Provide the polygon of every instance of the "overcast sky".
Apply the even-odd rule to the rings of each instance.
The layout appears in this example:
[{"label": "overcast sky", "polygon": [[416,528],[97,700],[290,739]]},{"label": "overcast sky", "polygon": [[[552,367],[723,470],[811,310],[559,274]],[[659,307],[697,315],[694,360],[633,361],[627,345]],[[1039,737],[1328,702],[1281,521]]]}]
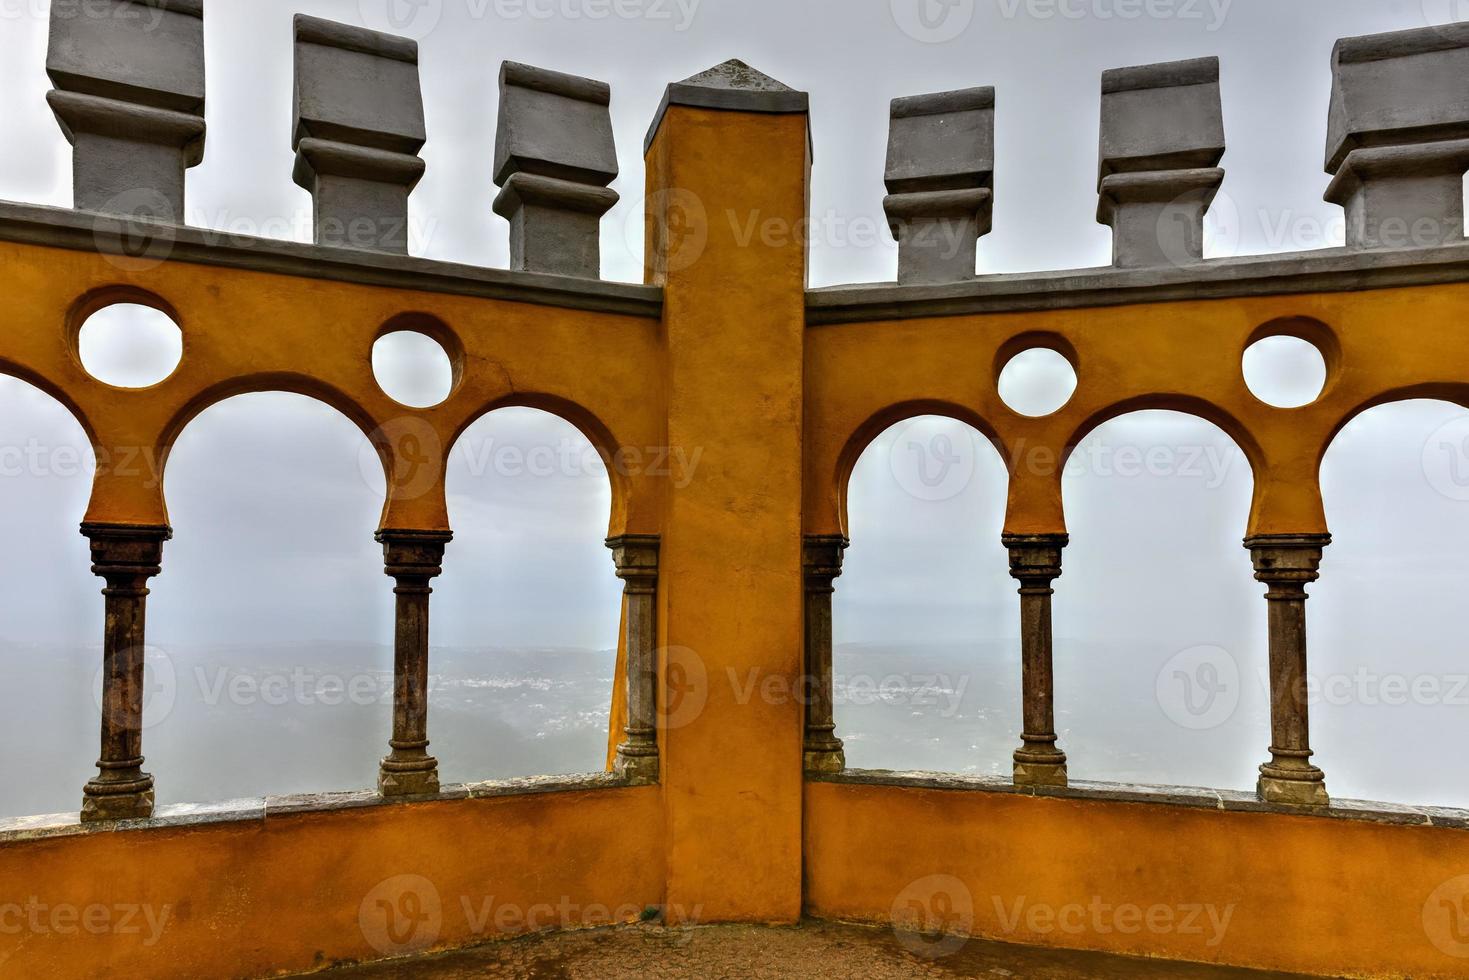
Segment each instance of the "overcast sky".
[{"label": "overcast sky", "polygon": [[[494,267],[507,264],[507,224],[490,212],[498,64],[508,58],[610,81],[623,199],[603,223],[604,276],[631,281],[641,277],[641,142],[665,84],[735,56],[811,95],[814,139],[812,285],[892,279],[897,259],[880,210],[889,99],[980,84],[997,87],[994,232],[980,243],[981,272],[1104,265],[1110,254],[1109,231],[1094,222],[1099,73],[1111,67],[1213,55],[1221,58],[1227,177],[1208,226],[1210,256],[1312,248],[1340,241],[1340,210],[1321,202],[1330,51],[1335,38],[1444,22],[1455,0],[932,0],[926,22],[910,0],[384,0],[209,0],[206,24],[209,138],[205,163],[188,174],[189,223],[307,240],[310,199],[290,181],[291,15],[298,12],[380,28],[395,11],[400,30],[418,38],[428,132],[427,175],[412,198],[415,253]],[[1261,723],[1265,604],[1240,544],[1251,488],[1249,467],[1223,434],[1199,421],[1153,413],[1114,421],[1093,436],[1065,485],[1073,543],[1057,598],[1058,692],[1074,776],[1250,786],[1269,737]],[[1469,805],[1469,787],[1445,784],[1469,724],[1469,693],[1455,686],[1469,668],[1456,615],[1469,580],[1460,558],[1469,548],[1469,465],[1459,409],[1438,404],[1380,408],[1345,431],[1323,473],[1336,540],[1311,605],[1313,671],[1338,692],[1313,708],[1319,757],[1337,794]],[[166,483],[176,533],[150,606],[150,639],[164,646],[307,644],[307,662],[325,645],[391,642],[391,590],[372,539],[382,487],[360,464],[365,441],[343,417],[300,396],[247,395],[209,410],[182,435]],[[1004,503],[1004,472],[993,450],[956,424],[927,421],[887,433],[861,460],[851,493],[853,545],[837,597],[838,642],[883,645],[895,673],[917,673],[926,644],[986,644],[1015,637],[1016,602],[998,538]],[[560,446],[581,439],[567,424],[524,410],[484,419],[456,458],[450,500],[457,534],[434,603],[434,642],[459,646],[609,649],[615,642],[618,586],[602,543],[610,497],[598,473],[514,474],[475,464],[485,445]],[[0,524],[14,549],[3,601],[0,658],[33,656],[37,646],[96,646],[102,605],[77,531],[91,474],[80,432],[61,408],[17,381],[0,384],[0,450],[41,446],[44,464],[8,468],[0,485]],[[69,149],[45,103],[46,0],[0,0],[0,78],[7,96],[0,120],[0,196],[69,206]],[[951,740],[924,758],[851,760],[911,767],[1001,769]],[[1203,723],[1171,678],[1223,679],[1225,706]],[[958,453],[962,472],[937,490],[915,476],[916,459],[940,446]],[[1437,681],[1441,693],[1401,706],[1382,692],[1386,675]],[[0,728],[27,732],[26,692],[5,688]],[[1125,719],[1097,693],[1122,684],[1149,707]],[[1122,767],[1088,751],[1101,740],[1133,740],[1138,757]],[[1019,673],[1010,689],[965,694],[1001,713],[1014,709]],[[1180,758],[1149,759],[1146,747],[1161,742],[1184,747]],[[1160,446],[1169,464],[1140,470],[1131,461]],[[1412,743],[1411,761],[1382,749]]]}]

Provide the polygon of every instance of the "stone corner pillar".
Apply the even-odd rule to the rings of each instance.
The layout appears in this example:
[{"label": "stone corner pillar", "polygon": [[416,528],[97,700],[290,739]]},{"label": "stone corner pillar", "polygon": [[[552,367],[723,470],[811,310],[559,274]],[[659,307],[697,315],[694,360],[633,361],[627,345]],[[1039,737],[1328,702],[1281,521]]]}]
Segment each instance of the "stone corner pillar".
[{"label": "stone corner pillar", "polygon": [[606,541],[613,555],[618,577],[623,581],[626,606],[625,636],[627,699],[627,721],[623,736],[616,749],[612,770],[634,785],[650,785],[658,783],[660,766],[657,734],[657,679],[658,675],[656,601],[658,586],[660,537],[648,534],[625,534]]},{"label": "stone corner pillar", "polygon": [[1113,266],[1138,268],[1188,264],[1203,260],[1203,219],[1225,176],[1217,165],[1225,151],[1217,57],[1191,60],[1107,70],[1102,76],[1098,222],[1113,228]]},{"label": "stone corner pillar", "polygon": [[1054,721],[1054,689],[1052,611],[1053,582],[1062,574],[1062,551],[1069,542],[1068,534],[1002,535],[1002,542],[1009,552],[1010,574],[1020,583],[1023,710],[1022,746],[1014,752],[1013,781],[1017,786],[1067,786],[1067,756],[1059,747]]},{"label": "stone corner pillar", "polygon": [[[802,915],[804,779],[802,764],[805,717],[800,681],[804,673],[802,536],[806,242],[810,157],[808,97],[736,60],[669,86],[647,142],[648,275],[665,290],[659,381],[648,392],[665,400],[667,446],[703,452],[688,479],[659,484],[662,581],[659,598],[659,647],[668,652],[667,687],[680,693],[662,733],[661,779],[666,819],[667,905],[687,910],[702,907],[701,921],[795,922]],[[747,234],[751,219],[791,234]]]},{"label": "stone corner pillar", "polygon": [[1324,198],[1346,211],[1346,245],[1358,249],[1432,247],[1464,240],[1463,176],[1469,169],[1469,102],[1465,99],[1462,81],[1469,72],[1469,24],[1454,24],[1338,40],[1332,53],[1332,85],[1325,170],[1334,176]]},{"label": "stone corner pillar", "polygon": [[848,539],[841,535],[807,535],[804,540],[806,677],[805,684],[806,718],[803,757],[804,768],[807,773],[839,772],[847,768],[843,742],[835,733],[833,681],[833,630],[832,599],[835,579],[841,575],[844,550],[850,545]]},{"label": "stone corner pillar", "polygon": [[163,543],[173,535],[169,527],[84,522],[80,532],[91,541],[92,572],[104,579],[105,614],[101,703],[101,746],[97,776],[85,785],[81,814],[83,822],[144,818],[151,816],[154,808],[154,779],[142,769],[142,720],[145,691],[145,614],[149,579],[161,573]]},{"label": "stone corner pillar", "polygon": [[75,208],[176,223],[185,221],[185,171],[202,162],[205,140],[205,77],[203,31],[203,0],[86,0],[57,0],[52,4],[46,69],[55,87],[46,98],[73,150],[73,191]]},{"label": "stone corner pillar", "polygon": [[891,104],[885,182],[889,194],[883,202],[893,236],[899,244],[898,283],[950,283],[976,278],[977,240],[992,229],[995,89],[991,86],[893,99]]},{"label": "stone corner pillar", "polygon": [[1266,802],[1296,805],[1325,805],[1329,802],[1323,771],[1310,763],[1306,621],[1306,586],[1318,579],[1323,550],[1332,541],[1329,534],[1275,534],[1248,537],[1245,541],[1253,560],[1256,580],[1267,586],[1272,742],[1270,748],[1271,760],[1259,767],[1258,796]]},{"label": "stone corner pillar", "polygon": [[412,40],[299,14],[295,18],[293,147],[297,154],[292,179],[312,194],[316,244],[399,254],[408,252],[408,198],[426,170],[418,154],[427,139],[419,81],[417,44]]},{"label": "stone corner pillar", "polygon": [[429,674],[429,605],[432,580],[442,573],[441,563],[446,545],[453,539],[449,531],[382,529],[374,536],[384,547],[385,573],[395,580],[394,682],[393,723],[389,755],[380,762],[378,790],[383,797],[407,797],[436,795],[440,789],[437,760],[428,753],[427,725]]},{"label": "stone corner pillar", "polygon": [[495,151],[495,183],[502,188],[492,209],[510,222],[511,269],[596,279],[600,277],[600,221],[620,197],[607,186],[619,174],[610,115],[610,88],[606,83],[507,61],[500,70],[500,102]]}]

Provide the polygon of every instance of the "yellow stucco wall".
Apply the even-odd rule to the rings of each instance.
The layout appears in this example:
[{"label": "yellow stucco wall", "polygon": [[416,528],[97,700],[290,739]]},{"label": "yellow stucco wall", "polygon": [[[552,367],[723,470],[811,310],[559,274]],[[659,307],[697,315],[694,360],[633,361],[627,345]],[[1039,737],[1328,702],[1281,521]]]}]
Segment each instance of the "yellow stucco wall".
[{"label": "yellow stucco wall", "polygon": [[1455,889],[1451,883],[1469,873],[1469,831],[1267,813],[1222,812],[1181,806],[1053,799],[986,792],[810,783],[806,789],[807,907],[812,915],[885,924],[913,913],[964,924],[972,935],[1004,941],[1340,976],[1446,980],[1469,974],[1462,938],[1437,934],[1442,914],[1435,901],[1469,895],[1469,883]]},{"label": "yellow stucco wall", "polygon": [[0,858],[0,976],[34,980],[247,978],[310,970],[332,964],[468,945],[536,928],[605,925],[613,915],[634,919],[646,907],[662,904],[662,816],[658,790],[648,787],[383,806],[175,829],[124,831],[5,844]]}]

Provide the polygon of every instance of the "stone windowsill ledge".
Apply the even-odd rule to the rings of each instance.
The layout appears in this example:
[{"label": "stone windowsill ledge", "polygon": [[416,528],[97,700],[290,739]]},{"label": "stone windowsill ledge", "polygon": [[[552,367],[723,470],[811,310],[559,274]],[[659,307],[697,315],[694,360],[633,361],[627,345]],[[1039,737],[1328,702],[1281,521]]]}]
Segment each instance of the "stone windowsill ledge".
[{"label": "stone windowsill ledge", "polygon": [[1328,807],[1298,807],[1264,802],[1247,792],[1191,787],[1074,781],[1066,788],[1019,786],[999,776],[849,769],[836,773],[807,773],[807,781],[869,786],[997,793],[1090,801],[1182,806],[1220,811],[1272,813],[1305,817],[1354,820],[1389,824],[1469,829],[1469,810],[1426,806],[1412,806],[1334,798]]},{"label": "stone windowsill ledge", "polygon": [[231,823],[265,822],[282,817],[399,805],[593,791],[624,788],[632,785],[616,773],[597,773],[581,775],[541,776],[445,786],[438,795],[422,797],[385,798],[372,791],[357,791],[287,795],[239,799],[199,804],[159,805],[150,819],[81,823],[78,812],[0,819],[0,845],[13,842],[110,832],[154,830]]}]

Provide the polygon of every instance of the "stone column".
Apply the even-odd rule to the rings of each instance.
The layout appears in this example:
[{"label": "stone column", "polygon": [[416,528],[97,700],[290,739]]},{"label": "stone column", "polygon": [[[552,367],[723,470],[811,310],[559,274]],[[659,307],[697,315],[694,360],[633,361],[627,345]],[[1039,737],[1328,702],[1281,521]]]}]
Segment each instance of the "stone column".
[{"label": "stone column", "polygon": [[1052,611],[1053,581],[1062,574],[1061,555],[1070,538],[1065,534],[1039,534],[1035,535],[1006,535],[1001,539],[1009,551],[1011,576],[1020,582],[1023,709],[1022,746],[1014,752],[1014,781],[1016,785],[1066,786],[1067,782],[1066,754],[1058,748],[1054,722],[1054,704]]},{"label": "stone column", "polygon": [[832,667],[833,645],[832,597],[834,593],[834,579],[840,576],[844,551],[849,545],[848,539],[839,535],[808,535],[805,539],[804,565],[805,579],[805,607],[806,717],[804,743],[804,769],[808,772],[841,772],[846,766],[843,743],[835,734]]},{"label": "stone column", "polygon": [[1267,586],[1272,733],[1271,760],[1261,766],[1257,794],[1267,802],[1303,805],[1326,805],[1328,801],[1323,772],[1310,763],[1307,675],[1307,650],[1305,608],[1307,585],[1318,578],[1322,551],[1332,540],[1325,534],[1265,535],[1248,538],[1244,544],[1252,553],[1256,579]]},{"label": "stone column", "polygon": [[427,724],[429,669],[429,605],[431,580],[440,574],[444,548],[452,538],[451,532],[385,529],[377,532],[376,539],[384,545],[385,573],[395,579],[396,611],[394,665],[394,707],[390,754],[380,762],[379,793],[386,797],[437,795],[440,786],[436,759],[428,754]]},{"label": "stone column", "polygon": [[81,815],[83,822],[150,817],[154,807],[154,780],[144,771],[141,741],[145,677],[145,615],[148,580],[161,572],[162,544],[172,536],[169,527],[84,523],[80,531],[91,540],[92,571],[106,581],[101,710],[101,746],[97,776],[85,786]]},{"label": "stone column", "polygon": [[660,540],[658,536],[629,534],[607,540],[607,545],[612,551],[618,577],[623,580],[626,600],[627,720],[624,737],[617,747],[614,770],[633,784],[657,784],[659,776],[659,752],[657,738],[657,638],[656,605]]}]

